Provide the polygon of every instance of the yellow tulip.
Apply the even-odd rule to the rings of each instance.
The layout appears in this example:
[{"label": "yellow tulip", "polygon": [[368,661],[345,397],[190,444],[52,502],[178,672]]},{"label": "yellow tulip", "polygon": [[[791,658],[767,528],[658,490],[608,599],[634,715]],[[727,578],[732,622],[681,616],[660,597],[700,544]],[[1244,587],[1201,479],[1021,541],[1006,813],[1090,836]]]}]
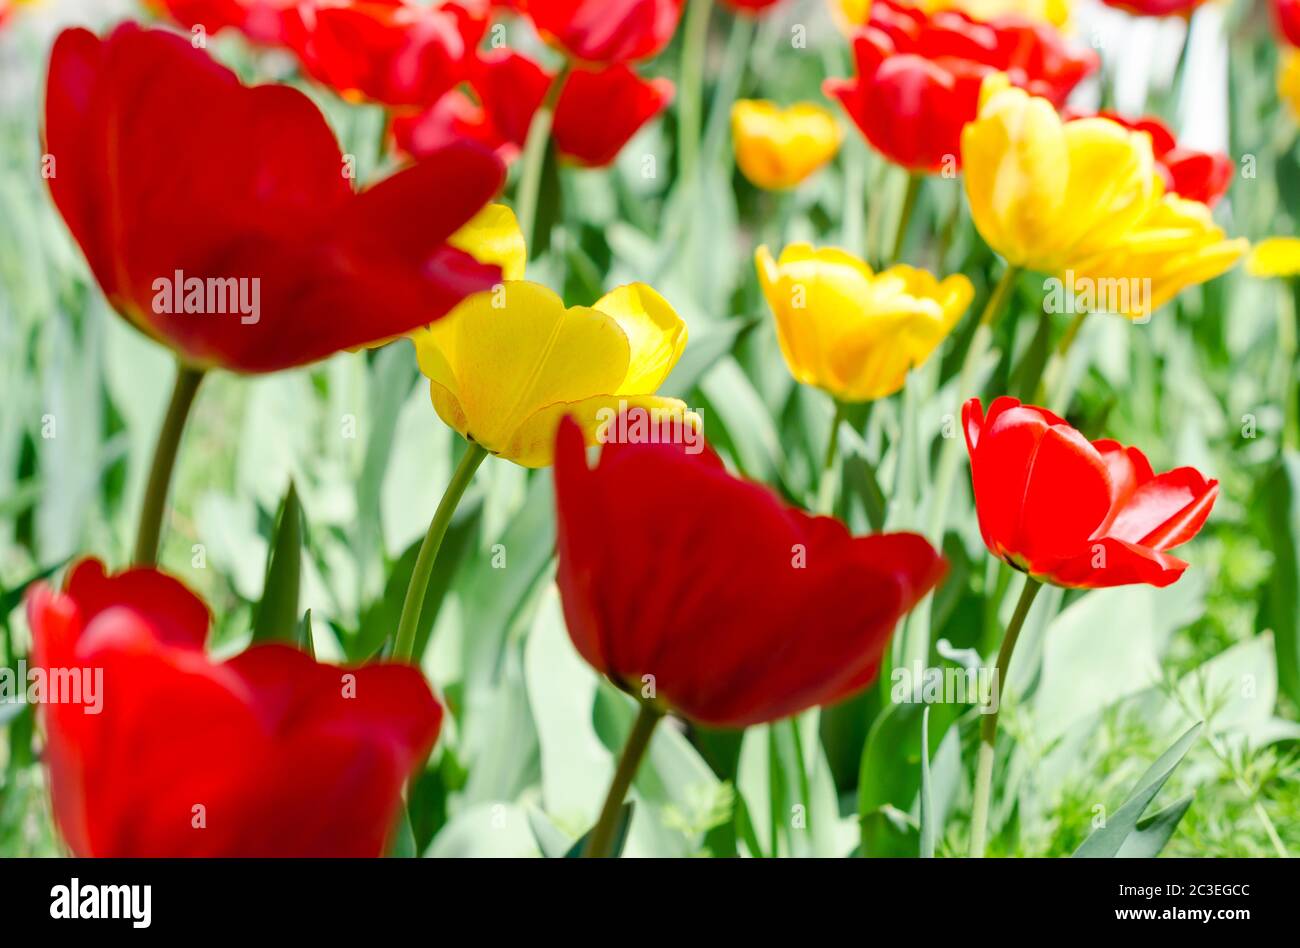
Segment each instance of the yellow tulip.
[{"label": "yellow tulip", "polygon": [[1277,84],[1277,90],[1280,97],[1290,106],[1293,117],[1300,118],[1300,50],[1286,48],[1278,73]]},{"label": "yellow tulip", "polygon": [[501,204],[488,204],[448,239],[448,245],[469,254],[482,263],[501,267],[503,280],[519,280],[523,278],[527,259],[525,240],[514,213],[508,206]]},{"label": "yellow tulip", "polygon": [[1113,311],[1132,318],[1146,316],[1166,303],[1185,288],[1217,277],[1235,265],[1250,247],[1245,238],[1227,239],[1223,230],[1214,223],[1209,208],[1202,203],[1167,194],[1137,227],[1108,252],[1079,263],[1078,273],[1116,287],[1115,280],[1124,280],[1130,291],[1117,294],[1121,305],[1109,307]]},{"label": "yellow tulip", "polygon": [[1160,196],[1149,136],[1100,117],[1063,122],[1051,103],[1010,85],[1005,75],[995,74],[983,81],[979,117],[962,130],[962,154],[966,192],[976,228],[987,243],[1013,266],[1056,274],[1123,244],[1127,235],[1150,211]]},{"label": "yellow tulip", "polygon": [[1300,275],[1300,238],[1290,237],[1272,237],[1261,241],[1253,247],[1246,261],[1246,270],[1253,276],[1264,278],[1278,277],[1287,278]]},{"label": "yellow tulip", "polygon": [[603,426],[627,408],[643,408],[662,421],[700,426],[681,401],[654,396],[679,358],[688,337],[685,323],[658,293],[641,283],[615,288],[591,307],[567,307],[554,292],[533,282],[508,281],[489,291],[469,297],[443,319],[412,335],[422,372],[430,379],[431,398],[441,420],[492,453],[530,468],[551,465],[555,432],[562,416],[571,415],[582,425],[590,443],[595,443]]},{"label": "yellow tulip", "polygon": [[790,371],[798,381],[824,389],[843,401],[863,401],[886,397],[902,388],[909,370],[923,363],[945,338],[971,302],[974,290],[968,278],[957,274],[940,281],[926,271],[899,264],[877,274],[866,263],[846,251],[799,243],[784,248],[777,262],[765,246],[757,249],[756,262],[762,290],[774,314],[780,346]]},{"label": "yellow tulip", "polygon": [[[905,0],[899,0],[904,5],[915,6],[928,13],[951,9],[959,10],[978,20],[985,21],[1007,14],[1016,14],[1060,28],[1066,26],[1071,18],[1071,0],[916,0],[910,4]],[[871,0],[827,0],[831,15],[837,26],[845,35],[850,36],[870,19]]]},{"label": "yellow tulip", "polygon": [[829,110],[812,103],[800,103],[783,109],[767,100],[738,100],[733,104],[731,116],[733,142],[737,165],[748,180],[758,187],[769,190],[783,190],[796,186],[834,157],[841,143],[841,130],[834,116]]}]

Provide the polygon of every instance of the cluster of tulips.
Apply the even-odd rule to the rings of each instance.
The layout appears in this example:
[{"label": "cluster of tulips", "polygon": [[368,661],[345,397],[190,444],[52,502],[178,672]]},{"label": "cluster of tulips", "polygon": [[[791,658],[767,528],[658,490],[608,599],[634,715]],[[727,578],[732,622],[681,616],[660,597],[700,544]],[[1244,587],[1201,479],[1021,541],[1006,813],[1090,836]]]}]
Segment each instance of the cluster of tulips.
[{"label": "cluster of tulips", "polygon": [[[847,405],[891,397],[947,341],[977,295],[965,275],[937,275],[902,262],[909,209],[929,175],[961,175],[971,220],[1004,267],[980,314],[958,378],[960,431],[942,443],[929,533],[852,534],[839,520],[793,508],[767,487],[734,476],[700,439],[704,422],[681,401],[656,394],[687,346],[687,325],[667,300],[645,283],[616,287],[591,306],[570,306],[551,288],[526,279],[546,152],[587,167],[605,166],[674,98],[673,83],[637,71],[666,47],[685,16],[685,58],[698,57],[705,0],[460,0],[154,0],[171,24],[62,32],[50,55],[44,127],[49,192],[107,299],[124,320],[176,354],[178,370],[146,490],[133,565],[118,571],[90,558],[72,565],[60,589],[38,583],[26,596],[36,666],[104,669],[103,713],[50,704],[41,713],[54,814],[65,842],[78,855],[378,855],[384,851],[410,781],[436,745],[444,709],[413,660],[419,614],[456,504],[487,456],[532,468],[554,466],[557,582],[576,652],[641,704],[587,854],[611,854],[621,805],[657,722],[665,715],[731,729],[779,720],[847,697],[875,680],[897,622],[943,583],[946,501],[958,486],[964,433],[980,530],[989,552],[1026,576],[997,664],[1003,673],[1034,595],[1044,582],[1074,589],[1176,582],[1188,565],[1170,551],[1193,538],[1209,516],[1219,485],[1188,466],[1157,474],[1139,448],[1086,438],[1053,410],[1004,396],[981,402],[973,380],[1020,273],[1140,285],[1111,316],[1144,319],[1183,289],[1223,274],[1248,251],[1211,216],[1235,171],[1229,157],[1187,149],[1157,120],[1069,110],[1066,96],[1100,66],[1096,52],[1064,38],[1061,3],[833,2],[855,74],[825,80],[826,103],[735,102],[730,118],[737,168],[761,190],[795,189],[838,153],[842,113],[909,182],[891,265],[875,269],[849,249],[798,244],[756,250],[756,272],[791,374],[835,400],[835,430],[849,423]],[[206,372],[270,373],[405,339],[412,341],[438,417],[465,439],[456,468],[422,545],[384,660],[340,669],[286,644],[258,644],[222,661],[205,653],[209,607],[156,563],[174,457]],[[303,74],[344,99],[383,107],[388,176],[358,189],[348,160],[312,99],[285,84],[246,85],[209,55],[205,38],[222,30],[293,54]],[[261,313],[255,321],[201,311],[211,279],[257,280]],[[971,825],[971,852],[983,853],[998,717],[984,716]],[[558,68],[491,41],[498,17],[532,25]],[[699,141],[699,75],[678,90],[684,175]],[[159,282],[175,275],[198,279],[194,309],[158,306]],[[1114,5],[1148,14],[1182,14],[1196,3],[1158,0]],[[781,0],[727,0],[728,16],[762,17]],[[646,423],[673,422],[674,439],[630,436]],[[512,161],[520,164],[510,200],[495,204]],[[1293,4],[1281,3],[1285,35],[1300,41]],[[1036,400],[1053,405],[1050,364]]]}]

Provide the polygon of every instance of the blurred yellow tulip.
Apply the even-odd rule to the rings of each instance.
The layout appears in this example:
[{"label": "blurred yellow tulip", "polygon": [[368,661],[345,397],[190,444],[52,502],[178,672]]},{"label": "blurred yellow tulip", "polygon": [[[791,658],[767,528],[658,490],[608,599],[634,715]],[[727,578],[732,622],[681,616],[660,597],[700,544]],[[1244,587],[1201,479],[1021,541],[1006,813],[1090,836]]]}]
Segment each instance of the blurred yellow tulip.
[{"label": "blurred yellow tulip", "polygon": [[1245,264],[1247,272],[1254,276],[1262,278],[1287,278],[1300,275],[1300,238],[1290,237],[1272,237],[1260,241],[1252,248]]},{"label": "blurred yellow tulip", "polygon": [[496,455],[530,468],[551,465],[556,428],[564,414],[576,418],[593,444],[602,426],[628,408],[647,408],[651,417],[699,428],[699,421],[681,401],[653,395],[679,359],[687,338],[686,324],[660,295],[644,284],[630,284],[613,290],[590,307],[568,307],[548,288],[531,282],[510,281],[468,298],[443,319],[412,335],[422,372],[430,379],[431,397],[439,417],[458,432]]},{"label": "blurred yellow tulip", "polygon": [[[917,7],[928,14],[943,10],[958,10],[978,20],[987,21],[992,18],[1009,14],[1015,14],[1060,28],[1068,25],[1071,18],[1071,0],[915,0],[911,3],[901,0],[903,4]],[[842,33],[850,36],[870,19],[872,0],[827,0],[832,18]]]},{"label": "blurred yellow tulip", "polygon": [[1013,266],[1048,273],[1058,273],[1122,244],[1129,232],[1147,215],[1159,196],[1150,135],[1129,131],[1107,119],[1093,118],[1064,122],[1050,102],[1010,85],[1004,74],[994,74],[983,81],[979,116],[962,130],[962,154],[966,192],[976,228],[987,243]]},{"label": "blurred yellow tulip", "polygon": [[801,103],[782,108],[769,100],[741,100],[735,101],[731,113],[732,136],[737,165],[748,180],[757,187],[769,190],[784,190],[796,186],[832,159],[839,149],[842,133],[834,116],[829,110],[812,103]]},{"label": "blurred yellow tulip", "polygon": [[1280,98],[1290,106],[1293,118],[1300,119],[1300,50],[1288,47],[1284,50],[1277,81],[1277,90]]},{"label": "blurred yellow tulip", "polygon": [[842,401],[855,402],[887,397],[903,387],[908,370],[923,363],[948,334],[971,302],[974,288],[965,276],[954,275],[940,281],[928,272],[903,265],[894,266],[878,274],[854,255],[836,248],[815,249],[804,242],[786,247],[776,261],[766,246],[758,248],[756,261],[761,287],[774,314],[780,346],[791,373],[800,382],[822,388]]}]

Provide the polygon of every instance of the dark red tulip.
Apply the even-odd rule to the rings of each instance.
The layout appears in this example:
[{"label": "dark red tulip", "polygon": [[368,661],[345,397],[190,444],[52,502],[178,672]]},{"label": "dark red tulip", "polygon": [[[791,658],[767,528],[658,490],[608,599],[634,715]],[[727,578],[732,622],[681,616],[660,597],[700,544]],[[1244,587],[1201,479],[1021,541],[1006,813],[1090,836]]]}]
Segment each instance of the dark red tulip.
[{"label": "dark red tulip", "polygon": [[352,101],[367,100],[394,107],[425,107],[466,78],[476,46],[486,31],[487,5],[466,6],[460,3],[440,3],[430,6],[399,0],[315,0],[298,5],[289,43],[310,75]]},{"label": "dark red tulip", "polygon": [[73,567],[63,594],[41,583],[28,592],[27,608],[33,639],[33,667],[84,683],[77,702],[40,704],[55,821],[73,854],[85,857],[264,856],[378,856],[394,824],[404,783],[422,766],[439,733],[442,711],[418,669],[392,663],[345,669],[321,664],[283,644],[255,646],[227,661],[215,662],[203,652],[210,617],[204,603],[174,578],[148,568],[107,576],[101,563],[89,559]]},{"label": "dark red tulip", "polygon": [[693,720],[717,726],[740,727],[777,719],[848,696],[873,681],[896,622],[942,579],[946,563],[920,535],[901,533],[853,538],[839,521],[789,508],[768,488],[733,477],[702,443],[649,443],[605,444],[597,467],[588,469],[583,435],[573,420],[565,419],[558,434],[555,475],[558,516],[558,580],[570,635],[581,656],[617,684],[643,696],[652,681],[655,703]]},{"label": "dark red tulip", "polygon": [[357,194],[346,161],[321,114],[304,94],[284,86],[243,87],[232,73],[177,34],[124,24],[103,40],[80,28],[63,32],[54,44],[49,71],[45,133],[52,196],[109,300],[137,328],[175,350],[191,365],[260,373],[311,362],[340,350],[399,335],[441,316],[467,295],[489,288],[500,279],[498,268],[483,266],[444,242],[500,189],[504,168],[483,147],[464,142],[429,155],[426,160]]},{"label": "dark red tulip", "polygon": [[993,554],[1039,580],[1067,587],[1096,588],[1141,583],[1164,587],[1178,580],[1188,564],[1167,552],[1194,537],[1207,519],[1218,493],[1218,484],[1188,466],[1156,475],[1142,452],[1110,440],[1089,441],[1062,419],[1046,410],[1002,396],[993,401],[985,418],[979,398],[969,400],[962,411],[982,539]]},{"label": "dark red tulip", "polygon": [[1279,31],[1286,42],[1295,47],[1300,47],[1300,0],[1272,0],[1273,17]]},{"label": "dark red tulip", "polygon": [[912,171],[932,172],[960,166],[960,129],[977,116],[980,84],[985,76],[996,71],[1005,72],[1013,83],[1060,106],[1076,84],[1100,66],[1095,52],[1069,44],[1051,26],[1009,14],[982,23],[957,10],[947,10],[928,15],[917,8],[886,0],[874,0],[869,21],[854,37],[855,77],[849,80],[827,79],[823,87],[826,95],[838,99],[871,144],[888,159]]},{"label": "dark red tulip", "polygon": [[1166,189],[1184,198],[1212,206],[1225,194],[1232,182],[1234,165],[1230,157],[1222,153],[1203,152],[1180,146],[1171,130],[1159,118],[1148,116],[1138,119],[1130,119],[1110,110],[1090,113],[1070,109],[1065,114],[1072,119],[1095,115],[1109,119],[1132,130],[1146,132],[1151,136],[1153,155]]},{"label": "dark red tulip", "polygon": [[[480,103],[478,107],[455,91],[418,116],[394,121],[394,133],[400,148],[419,158],[427,148],[464,136],[490,144],[508,161],[522,151],[533,118],[555,76],[529,58],[507,49],[484,54],[470,81]],[[667,79],[642,80],[627,64],[599,68],[576,67],[568,75],[556,106],[551,135],[560,156],[591,168],[610,164],[630,138],[672,100],[673,84]]]},{"label": "dark red tulip", "polygon": [[1102,0],[1108,5],[1136,16],[1174,16],[1187,17],[1206,0]]},{"label": "dark red tulip", "polygon": [[684,0],[517,0],[514,6],[529,18],[542,36],[574,59],[591,63],[608,64],[631,62],[651,58],[663,50],[671,39],[681,15]]}]

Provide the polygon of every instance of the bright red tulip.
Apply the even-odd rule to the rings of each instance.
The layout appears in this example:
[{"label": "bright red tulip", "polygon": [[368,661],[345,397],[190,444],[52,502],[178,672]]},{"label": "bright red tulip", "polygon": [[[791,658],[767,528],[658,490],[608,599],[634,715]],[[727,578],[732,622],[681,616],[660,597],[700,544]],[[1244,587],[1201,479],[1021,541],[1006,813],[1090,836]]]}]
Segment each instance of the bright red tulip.
[{"label": "bright red tulip", "polygon": [[517,0],[514,6],[529,18],[542,36],[575,59],[591,63],[608,64],[631,62],[651,58],[663,50],[671,39],[681,15],[684,0]]},{"label": "bright red tulip", "polygon": [[827,79],[823,86],[826,95],[838,99],[871,144],[887,158],[911,171],[933,172],[960,166],[960,129],[977,115],[980,84],[991,72],[1004,71],[1013,83],[1060,106],[1076,84],[1100,66],[1095,52],[1068,44],[1051,26],[1009,14],[982,23],[957,10],[946,10],[928,15],[917,8],[886,0],[874,0],[869,21],[854,37],[856,76],[851,80]]},{"label": "bright red tulip", "polygon": [[430,7],[403,0],[315,0],[298,5],[289,43],[310,75],[352,101],[367,100],[395,107],[425,107],[467,77],[475,49],[486,29],[487,7],[442,2]]},{"label": "bright red tulip", "polygon": [[1108,5],[1136,16],[1180,16],[1186,18],[1206,0],[1102,0]]},{"label": "bright red tulip", "polygon": [[737,12],[753,15],[761,15],[771,8],[783,0],[724,0],[724,4]]},{"label": "bright red tulip", "polygon": [[[942,579],[946,563],[920,535],[901,533],[853,538],[839,521],[788,508],[768,488],[733,477],[701,442],[684,442],[605,444],[597,467],[588,469],[583,434],[568,418],[558,433],[555,474],[558,515],[558,580],[570,635],[581,656],[616,684],[640,695],[653,680],[654,700],[662,707],[711,726],[739,727],[775,720],[817,705],[838,701],[872,682],[896,622]],[[624,415],[622,431],[634,432],[635,415]]]},{"label": "bright red tulip", "polygon": [[302,0],[152,0],[152,5],[156,5],[178,23],[190,30],[201,25],[207,33],[214,34],[223,29],[232,28],[241,32],[252,42],[265,45],[278,45],[287,42],[291,31],[289,24],[296,8]]},{"label": "bright red tulip", "polygon": [[[470,82],[482,105],[477,106],[455,91],[418,116],[394,120],[394,131],[399,147],[418,158],[428,149],[463,136],[490,144],[508,161],[523,149],[533,117],[555,77],[529,58],[507,49],[484,54]],[[667,79],[642,80],[629,66],[623,64],[596,69],[576,68],[569,73],[558,100],[551,134],[559,156],[589,167],[602,167],[612,162],[627,142],[644,124],[664,109],[672,98],[673,84]]]},{"label": "bright red tulip", "polygon": [[314,361],[340,350],[399,335],[443,315],[465,296],[492,287],[500,273],[444,243],[500,188],[504,168],[490,152],[467,142],[448,148],[358,194],[353,190],[350,169],[320,112],[302,93],[284,86],[245,87],[229,72],[177,34],[124,24],[103,40],[80,28],[61,33],[52,52],[47,92],[45,136],[51,194],[110,302],[137,328],[175,350],[190,364],[262,373]]},{"label": "bright red tulip", "polygon": [[1218,493],[1218,481],[1209,481],[1189,466],[1156,475],[1142,452],[1107,439],[1090,442],[1061,418],[1046,410],[1002,396],[993,401],[986,417],[978,398],[968,401],[962,412],[970,458],[975,499],[982,536],[991,553],[1037,579],[1065,587],[1096,588],[1141,583],[1164,587],[1176,581],[1189,564],[1166,552],[1194,537],[1207,519]]},{"label": "bright red tulip", "polygon": [[215,663],[203,651],[210,616],[203,602],[172,577],[148,568],[107,576],[101,563],[89,559],[72,568],[64,594],[39,583],[28,593],[27,608],[33,639],[33,664],[51,682],[72,676],[83,684],[77,703],[45,703],[40,706],[54,815],[67,845],[77,856],[150,857],[199,856],[378,856],[394,824],[404,783],[422,766],[439,733],[442,711],[418,669],[389,663],[346,669],[319,664],[303,653],[283,645],[256,646],[227,661]]},{"label": "bright red tulip", "polygon": [[1286,42],[1295,47],[1300,47],[1300,0],[1272,0],[1273,17],[1279,31]]}]

